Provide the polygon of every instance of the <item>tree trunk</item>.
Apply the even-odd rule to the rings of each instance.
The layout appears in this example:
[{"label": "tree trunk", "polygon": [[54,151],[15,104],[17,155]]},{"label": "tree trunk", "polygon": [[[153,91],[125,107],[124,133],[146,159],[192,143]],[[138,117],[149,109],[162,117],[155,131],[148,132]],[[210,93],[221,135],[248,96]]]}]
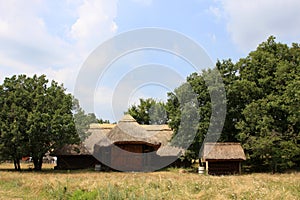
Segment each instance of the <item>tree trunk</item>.
[{"label": "tree trunk", "polygon": [[43,156],[42,156],[38,158],[34,157],[31,159],[33,159],[34,169],[36,171],[41,171],[42,167],[43,160]]},{"label": "tree trunk", "polygon": [[18,159],[14,159],[14,166],[16,171],[21,171],[20,162],[20,160]]},{"label": "tree trunk", "polygon": [[277,162],[275,160],[273,163],[273,168],[272,172],[273,174],[277,173],[278,169],[277,168]]}]

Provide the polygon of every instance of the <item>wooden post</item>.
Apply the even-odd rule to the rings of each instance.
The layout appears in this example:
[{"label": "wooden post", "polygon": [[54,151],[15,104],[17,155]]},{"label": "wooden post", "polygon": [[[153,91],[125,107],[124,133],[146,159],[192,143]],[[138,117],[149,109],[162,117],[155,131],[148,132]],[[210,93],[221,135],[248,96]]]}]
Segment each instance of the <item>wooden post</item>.
[{"label": "wooden post", "polygon": [[206,161],[206,174],[208,174],[208,169],[209,165],[208,167],[208,161]]},{"label": "wooden post", "polygon": [[240,175],[242,170],[241,167],[241,160],[239,163],[239,173]]}]

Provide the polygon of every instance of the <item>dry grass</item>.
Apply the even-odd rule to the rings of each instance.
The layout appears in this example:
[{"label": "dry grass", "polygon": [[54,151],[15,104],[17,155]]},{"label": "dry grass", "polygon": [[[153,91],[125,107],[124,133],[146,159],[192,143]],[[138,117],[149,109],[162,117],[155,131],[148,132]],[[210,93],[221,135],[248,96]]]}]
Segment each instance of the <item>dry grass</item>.
[{"label": "dry grass", "polygon": [[20,172],[9,171],[4,169],[12,166],[3,163],[0,167],[0,199],[300,199],[300,173],[280,174],[256,174],[236,176],[211,176],[201,175],[194,173],[184,173],[184,170],[173,169],[169,171],[164,171],[149,173],[123,173],[113,172],[109,173],[89,171],[57,171],[49,170],[53,165],[47,165],[45,171],[39,173],[26,171]]}]

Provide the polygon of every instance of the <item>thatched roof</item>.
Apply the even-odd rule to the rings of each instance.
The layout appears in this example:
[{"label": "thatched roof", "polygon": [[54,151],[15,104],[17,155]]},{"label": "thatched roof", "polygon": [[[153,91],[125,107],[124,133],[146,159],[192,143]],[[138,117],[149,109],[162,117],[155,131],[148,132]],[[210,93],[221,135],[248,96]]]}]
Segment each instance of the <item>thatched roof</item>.
[{"label": "thatched roof", "polygon": [[171,128],[167,125],[140,125],[144,128],[151,134],[153,139],[161,142],[161,147],[158,149],[157,154],[157,155],[162,156],[179,156],[184,154],[185,150],[181,148],[173,146],[171,146],[170,141],[173,135],[173,132]]},{"label": "thatched roof", "polygon": [[58,155],[56,156],[63,155],[92,155],[94,150],[94,144],[100,140],[101,140],[106,137],[107,133],[116,125],[114,124],[100,124],[94,123],[90,125],[88,132],[91,135],[84,140],[80,145],[66,145],[59,149],[55,150],[52,154],[53,155]]},{"label": "thatched roof", "polygon": [[[116,124],[91,124],[88,131],[91,135],[81,144],[79,149],[77,145],[67,145],[59,150],[55,151],[55,155],[89,155],[94,154],[95,145],[99,147],[107,147],[115,143],[147,143],[156,147],[161,146],[157,152],[158,155],[165,156],[176,156],[183,153],[184,150],[170,145],[169,142],[172,138],[173,132],[168,125],[142,125],[138,124],[134,118],[130,115],[126,115]],[[78,149],[81,151],[78,153]],[[71,150],[76,149],[77,151]]]},{"label": "thatched roof", "polygon": [[173,131],[171,129],[168,125],[141,125],[141,127],[142,127],[147,130],[147,131],[151,137],[152,138],[155,140],[160,142],[162,146],[164,146],[168,144],[168,143],[171,139],[173,135]]},{"label": "thatched roof", "polygon": [[57,156],[62,155],[66,156],[75,155],[91,155],[91,154],[87,149],[84,144],[75,145],[75,144],[73,145],[64,145],[62,148],[58,149],[51,153],[51,155]]},{"label": "thatched roof", "polygon": [[163,146],[157,150],[157,155],[162,156],[179,156],[184,154],[185,150],[181,148],[167,145]]},{"label": "thatched roof", "polygon": [[138,124],[135,119],[131,116],[129,115],[125,115],[118,123],[117,125],[110,130],[106,136],[107,139],[103,139],[98,142],[97,144],[101,146],[107,146],[114,143],[119,142],[143,142],[147,143],[151,145],[160,145],[161,143],[153,138],[151,133]]},{"label": "thatched roof", "polygon": [[205,143],[204,146],[202,153],[201,152],[202,161],[213,160],[246,160],[246,159],[243,148],[242,147],[240,143]]},{"label": "thatched roof", "polygon": [[106,147],[114,143],[138,143],[142,142],[147,143],[150,145],[158,146],[161,145],[157,152],[157,155],[164,156],[176,156],[180,155],[184,153],[184,149],[172,146],[169,143],[172,137],[173,133],[172,129],[167,125],[142,125],[138,124],[134,118],[129,115],[125,115],[111,131],[107,134],[105,138],[101,139],[96,145],[99,147]]},{"label": "thatched roof", "polygon": [[99,124],[93,123],[95,124],[91,124],[90,127],[88,131],[91,135],[87,138],[83,142],[90,153],[91,152],[93,155],[94,148],[94,144],[98,142],[99,141],[104,140],[107,136],[107,134],[117,125],[113,124]]}]

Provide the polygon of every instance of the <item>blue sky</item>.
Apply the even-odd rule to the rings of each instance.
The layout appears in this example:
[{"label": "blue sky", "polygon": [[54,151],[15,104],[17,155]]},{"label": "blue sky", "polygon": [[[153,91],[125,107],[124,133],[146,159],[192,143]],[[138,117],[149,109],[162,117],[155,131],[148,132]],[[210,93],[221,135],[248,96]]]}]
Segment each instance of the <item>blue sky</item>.
[{"label": "blue sky", "polygon": [[[192,39],[202,46],[213,61],[231,58],[236,62],[239,58],[244,57],[260,43],[272,35],[276,36],[277,41],[289,44],[293,42],[299,43],[300,29],[300,0],[210,0],[191,0],[187,1],[175,0],[63,0],[12,0],[8,1],[0,0],[0,81],[14,74],[46,74],[48,78],[63,83],[69,92],[73,93],[74,87],[80,68],[91,52],[104,41],[121,33],[134,29],[146,27],[153,27],[164,28],[176,31]],[[182,80],[193,71],[185,62],[171,55],[167,55],[161,52],[142,51],[120,59],[111,66],[109,75],[98,82],[95,92],[95,109],[87,112],[95,112],[97,116],[114,121],[118,118],[112,109],[112,102],[114,95],[114,88],[124,76],[134,69],[145,64],[154,63],[172,67],[182,76]],[[165,92],[175,88],[169,87],[159,87],[154,84],[147,84],[132,90],[130,99],[124,99],[129,104],[135,103],[141,97],[153,97],[162,100],[166,100]],[[124,112],[120,110],[116,112]]]}]

